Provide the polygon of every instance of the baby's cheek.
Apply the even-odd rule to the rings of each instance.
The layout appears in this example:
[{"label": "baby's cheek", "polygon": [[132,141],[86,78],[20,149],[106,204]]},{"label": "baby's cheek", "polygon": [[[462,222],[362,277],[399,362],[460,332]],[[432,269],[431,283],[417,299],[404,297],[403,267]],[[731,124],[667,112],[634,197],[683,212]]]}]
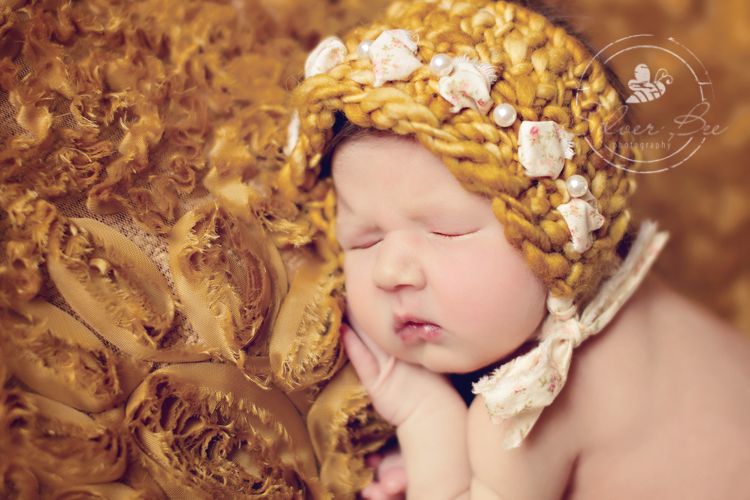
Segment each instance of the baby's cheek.
[{"label": "baby's cheek", "polygon": [[351,259],[345,259],[344,268],[347,314],[351,320],[352,315],[357,321],[363,314],[363,309],[362,305],[366,299],[362,296],[364,292],[362,285],[361,274],[361,270],[355,265],[351,263]]},{"label": "baby's cheek", "polygon": [[498,323],[523,327],[535,322],[545,293],[536,276],[528,268],[520,255],[501,245],[486,244],[480,245],[463,252],[460,258],[453,258],[450,266],[444,265],[443,281],[444,307],[450,308],[453,315],[468,326],[478,328],[497,327]]},{"label": "baby's cheek", "polygon": [[354,328],[373,336],[377,327],[377,310],[372,283],[372,277],[366,266],[354,259],[345,258],[344,267],[347,314],[350,323]]}]

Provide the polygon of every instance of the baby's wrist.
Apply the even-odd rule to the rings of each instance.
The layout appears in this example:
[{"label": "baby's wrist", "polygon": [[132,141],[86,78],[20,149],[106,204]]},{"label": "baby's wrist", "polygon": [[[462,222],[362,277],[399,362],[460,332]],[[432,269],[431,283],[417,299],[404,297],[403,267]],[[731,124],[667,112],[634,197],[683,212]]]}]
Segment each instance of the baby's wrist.
[{"label": "baby's wrist", "polygon": [[411,432],[417,429],[423,428],[433,422],[438,423],[448,420],[463,418],[467,410],[465,403],[461,397],[457,392],[450,384],[446,383],[445,386],[434,388],[420,400],[397,426],[399,433],[406,432]]},{"label": "baby's wrist", "polygon": [[[438,390],[431,393],[429,398],[415,408],[404,422],[397,427],[397,434],[408,476],[408,498],[453,498],[460,492],[468,488],[471,475],[466,440],[468,411],[462,397],[449,385],[449,390]],[[435,482],[435,477],[442,477],[444,481]]]}]

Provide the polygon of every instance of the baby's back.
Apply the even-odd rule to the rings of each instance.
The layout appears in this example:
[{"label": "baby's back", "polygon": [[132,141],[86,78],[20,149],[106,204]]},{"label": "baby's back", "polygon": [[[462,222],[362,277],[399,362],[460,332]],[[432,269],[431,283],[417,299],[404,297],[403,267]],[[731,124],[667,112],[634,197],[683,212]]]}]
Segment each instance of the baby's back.
[{"label": "baby's back", "polygon": [[568,382],[560,397],[545,411],[521,449],[502,451],[497,431],[483,423],[477,404],[472,407],[470,429],[472,464],[478,476],[502,498],[639,499],[750,499],[750,340],[654,280],[649,280],[606,330],[582,345],[574,358]]}]

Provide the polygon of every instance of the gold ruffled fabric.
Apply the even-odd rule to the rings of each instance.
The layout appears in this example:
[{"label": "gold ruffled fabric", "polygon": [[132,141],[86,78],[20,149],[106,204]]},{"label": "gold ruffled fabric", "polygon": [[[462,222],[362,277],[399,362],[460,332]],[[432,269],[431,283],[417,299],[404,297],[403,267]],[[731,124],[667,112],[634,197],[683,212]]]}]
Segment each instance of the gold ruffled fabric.
[{"label": "gold ruffled fabric", "polygon": [[127,353],[138,358],[153,361],[196,361],[209,359],[209,352],[204,346],[179,343],[169,336],[174,324],[175,305],[170,289],[155,264],[130,240],[115,230],[93,219],[75,218],[66,222],[60,221],[52,226],[47,257],[47,268],[50,276],[59,291],[77,314],[112,343]]},{"label": "gold ruffled fabric", "polygon": [[342,315],[342,295],[343,278],[335,261],[326,263],[317,260],[313,260],[302,266],[295,276],[290,288],[289,294],[283,304],[271,338],[270,355],[271,366],[278,384],[287,391],[295,391],[329,378],[344,364],[345,358],[339,337]]},{"label": "gold ruffled fabric", "polygon": [[[332,209],[331,203],[303,209],[279,196],[275,176],[283,161],[288,93],[319,30],[300,22],[297,13],[314,14],[319,23],[349,24],[356,20],[358,0],[336,4],[336,17],[322,14],[334,4],[168,0],[46,2],[39,0],[0,1],[0,403],[0,498],[46,500],[52,499],[241,497],[254,498],[328,498],[353,489],[336,483],[338,477],[368,477],[362,454],[386,439],[368,407],[345,404],[346,424],[334,398],[323,407],[338,420],[316,424],[316,440],[339,442],[353,460],[316,459],[306,415],[345,361],[337,339],[342,307],[341,277],[311,261],[321,256],[321,213]],[[302,266],[305,270],[292,291],[289,284]],[[333,462],[349,469],[334,473]]]},{"label": "gold ruffled fabric", "polygon": [[88,329],[62,310],[42,300],[38,299],[27,303],[19,303],[17,311],[5,311],[2,320],[4,327],[0,334],[0,342],[6,355],[6,365],[12,374],[36,392],[86,412],[98,413],[110,409],[122,402],[143,379],[151,367],[147,363],[139,362],[127,355],[118,356]]},{"label": "gold ruffled fabric", "polygon": [[[258,221],[248,224],[235,217],[219,203],[211,202],[190,211],[175,224],[169,236],[170,265],[176,288],[188,318],[202,339],[224,359],[243,365],[246,348],[270,329],[279,307],[282,292],[286,291],[286,274],[275,246],[264,236]],[[256,341],[252,350],[255,355],[267,354],[267,347]],[[271,260],[272,252],[277,256]]]},{"label": "gold ruffled fabric", "polygon": [[127,404],[127,424],[133,439],[141,451],[146,466],[170,498],[233,499],[288,498],[301,499],[319,499],[330,498],[319,482],[317,467],[310,440],[302,419],[289,399],[277,388],[260,386],[246,379],[230,365],[215,363],[173,365],[153,372],[133,394]]},{"label": "gold ruffled fabric", "polygon": [[106,483],[108,484],[79,486],[65,489],[55,494],[51,500],[159,500],[159,495],[150,492],[138,491],[122,483]]},{"label": "gold ruffled fabric", "polygon": [[114,482],[124,474],[127,464],[127,448],[126,441],[119,431],[96,422],[91,417],[68,406],[45,397],[16,389],[2,391],[0,395],[0,447],[3,451],[0,461],[0,469],[10,473],[17,487],[33,490],[32,476],[41,483],[57,490],[68,486]]},{"label": "gold ruffled fabric", "polygon": [[309,412],[307,423],[313,447],[321,465],[320,472],[321,479],[330,489],[337,499],[354,499],[357,493],[373,479],[373,472],[365,466],[365,455],[377,451],[392,434],[392,428],[372,410],[371,403],[364,388],[360,385],[353,367],[348,363],[328,384],[314,402]]},{"label": "gold ruffled fabric", "polygon": [[7,500],[38,500],[39,496],[39,485],[34,475],[28,470],[7,460],[0,459],[0,498]]}]

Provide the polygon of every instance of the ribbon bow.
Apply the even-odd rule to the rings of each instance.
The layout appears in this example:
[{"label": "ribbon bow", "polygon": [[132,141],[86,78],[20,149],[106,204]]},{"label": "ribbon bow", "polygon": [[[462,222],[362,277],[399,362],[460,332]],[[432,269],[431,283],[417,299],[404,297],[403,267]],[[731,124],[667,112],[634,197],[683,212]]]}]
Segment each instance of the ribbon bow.
[{"label": "ribbon bow", "polygon": [[506,449],[517,448],[533,427],[544,408],[550,404],[560,392],[566,382],[573,350],[589,337],[601,331],[611,320],[640,284],[669,237],[666,232],[657,232],[655,223],[648,221],[643,223],[638,235],[627,257],[618,270],[601,288],[598,294],[586,308],[580,316],[570,314],[570,309],[557,303],[542,324],[538,346],[529,352],[516,358],[474,384],[473,393],[483,395],[491,419],[496,425],[510,420],[506,427],[503,445]]}]

